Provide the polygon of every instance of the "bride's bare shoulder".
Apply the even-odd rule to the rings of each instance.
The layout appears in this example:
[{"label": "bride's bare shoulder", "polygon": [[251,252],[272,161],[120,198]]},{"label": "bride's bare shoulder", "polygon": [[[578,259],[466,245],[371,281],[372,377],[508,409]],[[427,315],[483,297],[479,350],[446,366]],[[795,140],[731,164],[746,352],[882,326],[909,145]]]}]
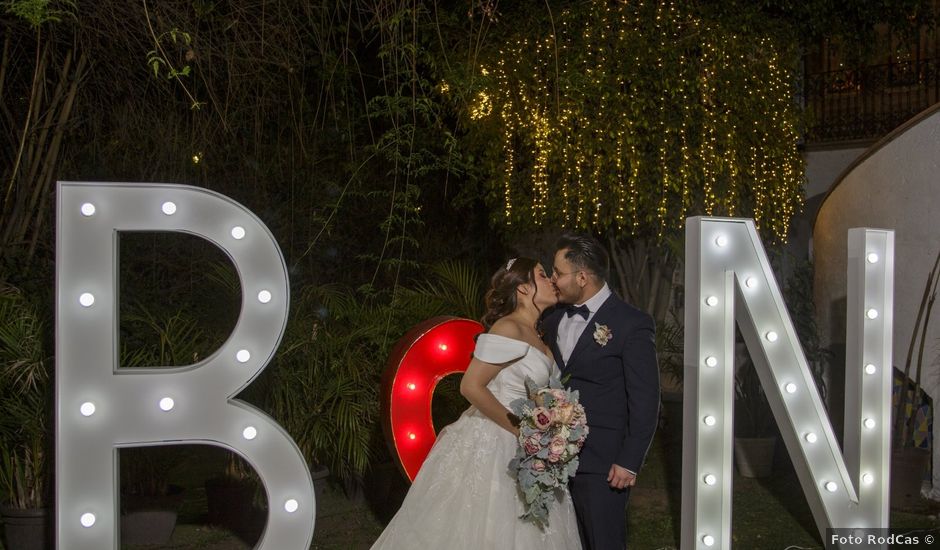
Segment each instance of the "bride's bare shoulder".
[{"label": "bride's bare shoulder", "polygon": [[488,333],[519,340],[523,340],[523,333],[521,325],[514,319],[507,316],[501,318],[494,323],[488,332]]}]

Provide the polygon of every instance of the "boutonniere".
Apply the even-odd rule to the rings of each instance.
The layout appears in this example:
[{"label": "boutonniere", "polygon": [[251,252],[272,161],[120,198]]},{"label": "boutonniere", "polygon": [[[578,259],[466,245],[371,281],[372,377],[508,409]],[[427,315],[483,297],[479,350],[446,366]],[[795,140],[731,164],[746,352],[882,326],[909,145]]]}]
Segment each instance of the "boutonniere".
[{"label": "boutonniere", "polygon": [[596,342],[601,346],[606,346],[608,342],[612,336],[611,330],[606,325],[602,325],[598,323],[595,323],[595,330],[593,336]]}]

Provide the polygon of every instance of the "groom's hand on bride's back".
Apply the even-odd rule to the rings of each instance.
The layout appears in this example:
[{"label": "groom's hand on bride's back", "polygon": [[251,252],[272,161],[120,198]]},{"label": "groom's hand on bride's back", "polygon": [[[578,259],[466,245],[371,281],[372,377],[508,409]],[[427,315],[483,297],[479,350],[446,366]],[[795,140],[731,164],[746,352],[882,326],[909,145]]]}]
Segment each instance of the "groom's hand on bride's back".
[{"label": "groom's hand on bride's back", "polygon": [[634,486],[636,482],[636,475],[625,468],[616,464],[613,464],[610,469],[607,480],[611,488],[621,490],[625,488]]}]

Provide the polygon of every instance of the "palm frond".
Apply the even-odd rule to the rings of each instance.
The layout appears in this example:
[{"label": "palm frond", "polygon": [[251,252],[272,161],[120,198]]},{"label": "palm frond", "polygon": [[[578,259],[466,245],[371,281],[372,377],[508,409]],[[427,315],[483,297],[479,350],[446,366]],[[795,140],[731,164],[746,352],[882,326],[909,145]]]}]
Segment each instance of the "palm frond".
[{"label": "palm frond", "polygon": [[143,305],[135,305],[125,317],[126,323],[146,330],[135,330],[134,333],[140,344],[124,346],[122,351],[121,366],[178,366],[196,363],[208,351],[205,334],[197,321],[187,315],[181,310],[166,316],[159,316]]}]

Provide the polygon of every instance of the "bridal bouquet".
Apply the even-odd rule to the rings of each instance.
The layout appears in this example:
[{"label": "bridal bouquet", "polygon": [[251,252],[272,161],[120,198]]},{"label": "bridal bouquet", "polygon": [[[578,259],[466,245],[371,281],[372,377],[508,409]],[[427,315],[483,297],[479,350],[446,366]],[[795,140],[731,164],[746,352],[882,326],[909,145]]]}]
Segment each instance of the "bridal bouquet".
[{"label": "bridal bouquet", "polygon": [[559,497],[558,491],[566,490],[568,479],[574,476],[578,467],[578,454],[588,434],[584,407],[578,403],[578,392],[564,389],[558,379],[550,378],[549,386],[539,388],[528,376],[525,381],[528,397],[511,402],[512,411],[520,419],[519,449],[509,464],[510,473],[516,480],[525,505],[525,512],[520,519],[531,521],[544,528],[548,523],[549,506]]}]

